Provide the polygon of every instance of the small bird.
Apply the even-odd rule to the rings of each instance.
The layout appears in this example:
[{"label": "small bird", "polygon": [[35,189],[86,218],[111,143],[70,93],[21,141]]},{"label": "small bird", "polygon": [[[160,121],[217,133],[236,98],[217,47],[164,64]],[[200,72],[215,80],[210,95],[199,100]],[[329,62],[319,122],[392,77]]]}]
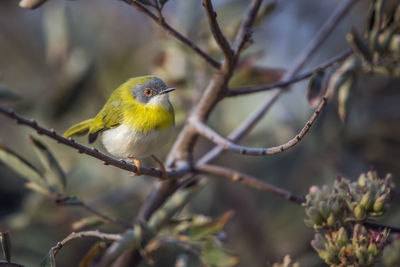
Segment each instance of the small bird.
[{"label": "small bird", "polygon": [[174,127],[174,109],[168,98],[168,93],[176,89],[173,87],[167,87],[165,83],[161,79],[151,75],[147,75],[130,79],[114,90],[104,106],[95,117],[81,122],[69,128],[64,134],[66,138],[77,135],[84,135],[88,134],[89,143],[93,143],[101,132],[102,136],[102,142],[107,151],[113,156],[124,159],[128,158],[132,160],[137,167],[139,175],[140,174],[141,164],[138,158],[150,156],[157,162],[165,177],[166,173],[164,166],[153,154],[167,143]]}]

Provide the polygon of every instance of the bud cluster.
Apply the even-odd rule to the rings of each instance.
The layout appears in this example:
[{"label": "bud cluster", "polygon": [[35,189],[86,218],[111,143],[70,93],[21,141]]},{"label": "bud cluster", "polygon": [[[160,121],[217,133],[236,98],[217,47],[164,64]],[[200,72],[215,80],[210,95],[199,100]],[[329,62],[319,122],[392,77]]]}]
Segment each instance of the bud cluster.
[{"label": "bud cluster", "polygon": [[372,231],[368,231],[365,227],[360,224],[356,224],[353,228],[351,235],[349,236],[346,229],[344,227],[340,227],[338,231],[327,232],[323,235],[316,232],[314,240],[312,240],[311,244],[318,253],[321,258],[332,267],[353,266],[373,266],[377,257],[381,252],[387,239],[389,232],[387,229],[379,232]]},{"label": "bud cluster", "polygon": [[393,189],[391,181],[391,175],[389,174],[383,179],[379,178],[375,171],[370,171],[366,174],[362,173],[356,182],[352,182],[348,179],[339,177],[335,182],[332,189],[326,185],[321,188],[314,186],[310,188],[309,193],[306,197],[306,201],[304,204],[307,217],[305,221],[306,226],[314,228],[317,231],[324,229],[336,229],[350,221],[363,221],[370,217],[381,216],[388,208]]},{"label": "bud cluster", "polygon": [[362,224],[366,219],[383,215],[388,207],[394,189],[390,173],[383,179],[379,178],[376,172],[370,170],[368,173],[360,175],[357,181],[352,182],[348,179],[339,177],[335,182],[332,188],[325,185],[321,188],[314,186],[311,187],[304,203],[306,214],[305,224],[316,231],[315,237],[311,244],[318,253],[321,258],[332,267],[353,266],[372,266],[385,246],[389,231],[385,229],[378,231],[367,230]]}]

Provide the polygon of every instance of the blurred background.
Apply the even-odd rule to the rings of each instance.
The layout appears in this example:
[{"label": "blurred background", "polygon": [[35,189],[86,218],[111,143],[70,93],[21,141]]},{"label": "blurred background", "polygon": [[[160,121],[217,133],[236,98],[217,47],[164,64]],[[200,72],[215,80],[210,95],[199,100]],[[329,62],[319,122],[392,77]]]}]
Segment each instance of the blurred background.
[{"label": "blurred background", "polygon": [[[18,100],[1,100],[0,104],[14,109],[25,117],[34,118],[42,125],[61,133],[73,124],[95,115],[115,88],[130,77],[151,74],[157,75],[170,85],[179,88],[170,96],[176,111],[177,129],[181,127],[192,105],[209,80],[214,71],[202,59],[166,33],[145,16],[121,1],[79,1],[53,0],[33,11],[20,8],[16,0],[2,0],[0,6],[0,84],[18,96]],[[362,173],[374,167],[382,177],[389,172],[393,173],[395,183],[399,184],[400,166],[400,99],[399,80],[374,74],[362,74],[357,79],[357,86],[352,90],[346,123],[342,123],[337,114],[337,104],[333,99],[309,133],[297,146],[281,154],[263,157],[253,157],[224,153],[216,162],[253,175],[300,195],[305,195],[311,185],[332,184],[338,174],[355,180]],[[266,266],[288,254],[305,266],[325,266],[309,244],[314,234],[303,224],[304,210],[296,205],[271,195],[216,177],[210,177],[207,185],[186,208],[192,212],[216,217],[231,209],[235,214],[227,226],[227,247],[241,258],[237,266]],[[244,54],[243,68],[237,71],[231,86],[236,87],[272,82],[278,79],[294,60],[341,1],[301,0],[297,1],[265,1],[264,8],[274,2],[274,7],[260,17],[254,28],[254,43]],[[24,188],[24,180],[0,162],[0,231],[11,231],[14,261],[29,266],[37,266],[48,250],[72,231],[71,224],[91,214],[79,208],[58,206],[47,198]],[[67,191],[69,195],[75,195],[110,216],[131,223],[155,180],[148,177],[132,177],[126,172],[110,166],[104,166],[98,160],[78,153],[47,138],[38,136],[55,154],[67,174]],[[307,81],[296,83],[280,100],[242,143],[251,146],[274,146],[286,142],[298,132],[308,119],[312,111],[306,99]],[[170,0],[165,7],[164,14],[168,22],[214,57],[222,58],[209,32],[201,1]],[[208,123],[221,134],[227,134],[274,92],[265,92],[249,96],[227,99],[220,103],[211,115]],[[308,70],[349,48],[344,35],[354,26],[362,34],[369,1],[360,1],[341,22],[303,70]],[[8,147],[41,168],[28,137],[37,133],[26,127],[20,126],[0,115],[0,144]],[[248,3],[244,0],[214,1],[222,29],[231,41]],[[75,266],[93,242],[90,238],[69,243],[57,256],[57,266]],[[395,198],[393,207],[380,222],[400,226],[399,200]],[[211,148],[213,144],[201,139],[196,147],[196,155],[200,156]],[[105,225],[99,228],[108,232],[122,231],[115,226]],[[158,153],[159,158],[164,158],[172,143]],[[88,144],[85,137],[76,140]],[[144,165],[149,166],[153,162],[145,160]],[[94,145],[102,150],[101,142]]]}]

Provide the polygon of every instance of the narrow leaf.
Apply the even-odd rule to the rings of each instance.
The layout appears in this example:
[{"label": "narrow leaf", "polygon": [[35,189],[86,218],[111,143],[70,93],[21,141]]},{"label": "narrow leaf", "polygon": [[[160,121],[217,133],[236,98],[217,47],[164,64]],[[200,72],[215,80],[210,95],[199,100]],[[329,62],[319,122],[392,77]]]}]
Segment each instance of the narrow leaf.
[{"label": "narrow leaf", "polygon": [[51,152],[46,145],[37,138],[30,136],[29,139],[33,143],[35,151],[37,154],[42,164],[46,170],[46,177],[50,185],[56,188],[57,193],[64,193],[66,184],[66,179],[65,174],[62,169],[57,160]]},{"label": "narrow leaf", "polygon": [[314,71],[312,76],[310,79],[307,90],[307,99],[310,105],[314,108],[319,104],[322,95],[322,91],[321,89],[325,73],[326,72],[322,69],[319,68]]},{"label": "narrow leaf", "polygon": [[239,261],[239,258],[235,256],[231,255],[223,250],[222,248],[218,247],[214,244],[212,242],[208,242],[202,252],[202,257],[205,262],[213,266],[222,267],[228,267],[236,265]]},{"label": "narrow leaf", "polygon": [[79,267],[90,267],[95,265],[99,262],[106,251],[106,247],[107,249],[105,242],[101,241],[99,241],[94,244],[85,255],[81,261],[79,265]]},{"label": "narrow leaf", "polygon": [[84,229],[88,229],[97,227],[103,224],[104,222],[105,221],[96,216],[92,216],[90,217],[82,218],[81,220],[77,221],[72,224],[72,229],[75,231],[80,231]]},{"label": "narrow leaf", "polygon": [[11,240],[9,232],[1,232],[0,237],[1,235],[1,243],[3,254],[7,262],[10,262],[11,260]]},{"label": "narrow leaf", "polygon": [[45,258],[43,258],[42,263],[41,261],[40,267],[56,267],[55,257],[53,252],[51,249],[48,254],[47,254]]},{"label": "narrow leaf", "polygon": [[12,169],[24,178],[33,183],[41,187],[46,188],[48,187],[46,181],[42,177],[42,176],[36,168],[27,161],[18,155],[14,152],[6,148],[0,146],[0,161],[1,161]]},{"label": "narrow leaf", "polygon": [[192,227],[191,228],[189,232],[190,238],[193,240],[198,240],[210,237],[211,236],[218,233],[218,232],[222,231],[226,224],[230,219],[233,215],[233,211],[229,211],[225,213],[222,216],[217,219],[213,221],[204,223],[205,224],[196,225]]},{"label": "narrow leaf", "polygon": [[369,49],[368,46],[363,39],[362,39],[354,28],[352,28],[350,32],[346,35],[347,40],[355,53],[360,57],[366,62],[371,63],[372,61],[372,54]]},{"label": "narrow leaf", "polygon": [[347,108],[348,98],[349,100],[350,91],[354,84],[354,77],[350,77],[339,87],[338,92],[338,113],[340,118],[343,123],[346,121]]}]

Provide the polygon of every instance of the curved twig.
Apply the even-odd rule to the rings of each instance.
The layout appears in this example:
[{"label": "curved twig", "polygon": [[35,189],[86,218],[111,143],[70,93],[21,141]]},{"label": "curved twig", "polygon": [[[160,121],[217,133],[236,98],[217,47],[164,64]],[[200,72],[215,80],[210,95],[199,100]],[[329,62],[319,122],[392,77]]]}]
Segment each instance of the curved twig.
[{"label": "curved twig", "polygon": [[278,146],[267,148],[251,148],[243,146],[238,145],[221,136],[216,132],[202,122],[198,121],[191,121],[192,124],[196,129],[198,133],[223,148],[223,149],[242,154],[259,156],[264,155],[268,155],[277,154],[289,149],[299,143],[309,130],[318,117],[323,108],[326,106],[327,101],[327,97],[324,96],[318,106],[313,113],[310,118],[305,125],[297,135],[293,138],[284,144]]}]

